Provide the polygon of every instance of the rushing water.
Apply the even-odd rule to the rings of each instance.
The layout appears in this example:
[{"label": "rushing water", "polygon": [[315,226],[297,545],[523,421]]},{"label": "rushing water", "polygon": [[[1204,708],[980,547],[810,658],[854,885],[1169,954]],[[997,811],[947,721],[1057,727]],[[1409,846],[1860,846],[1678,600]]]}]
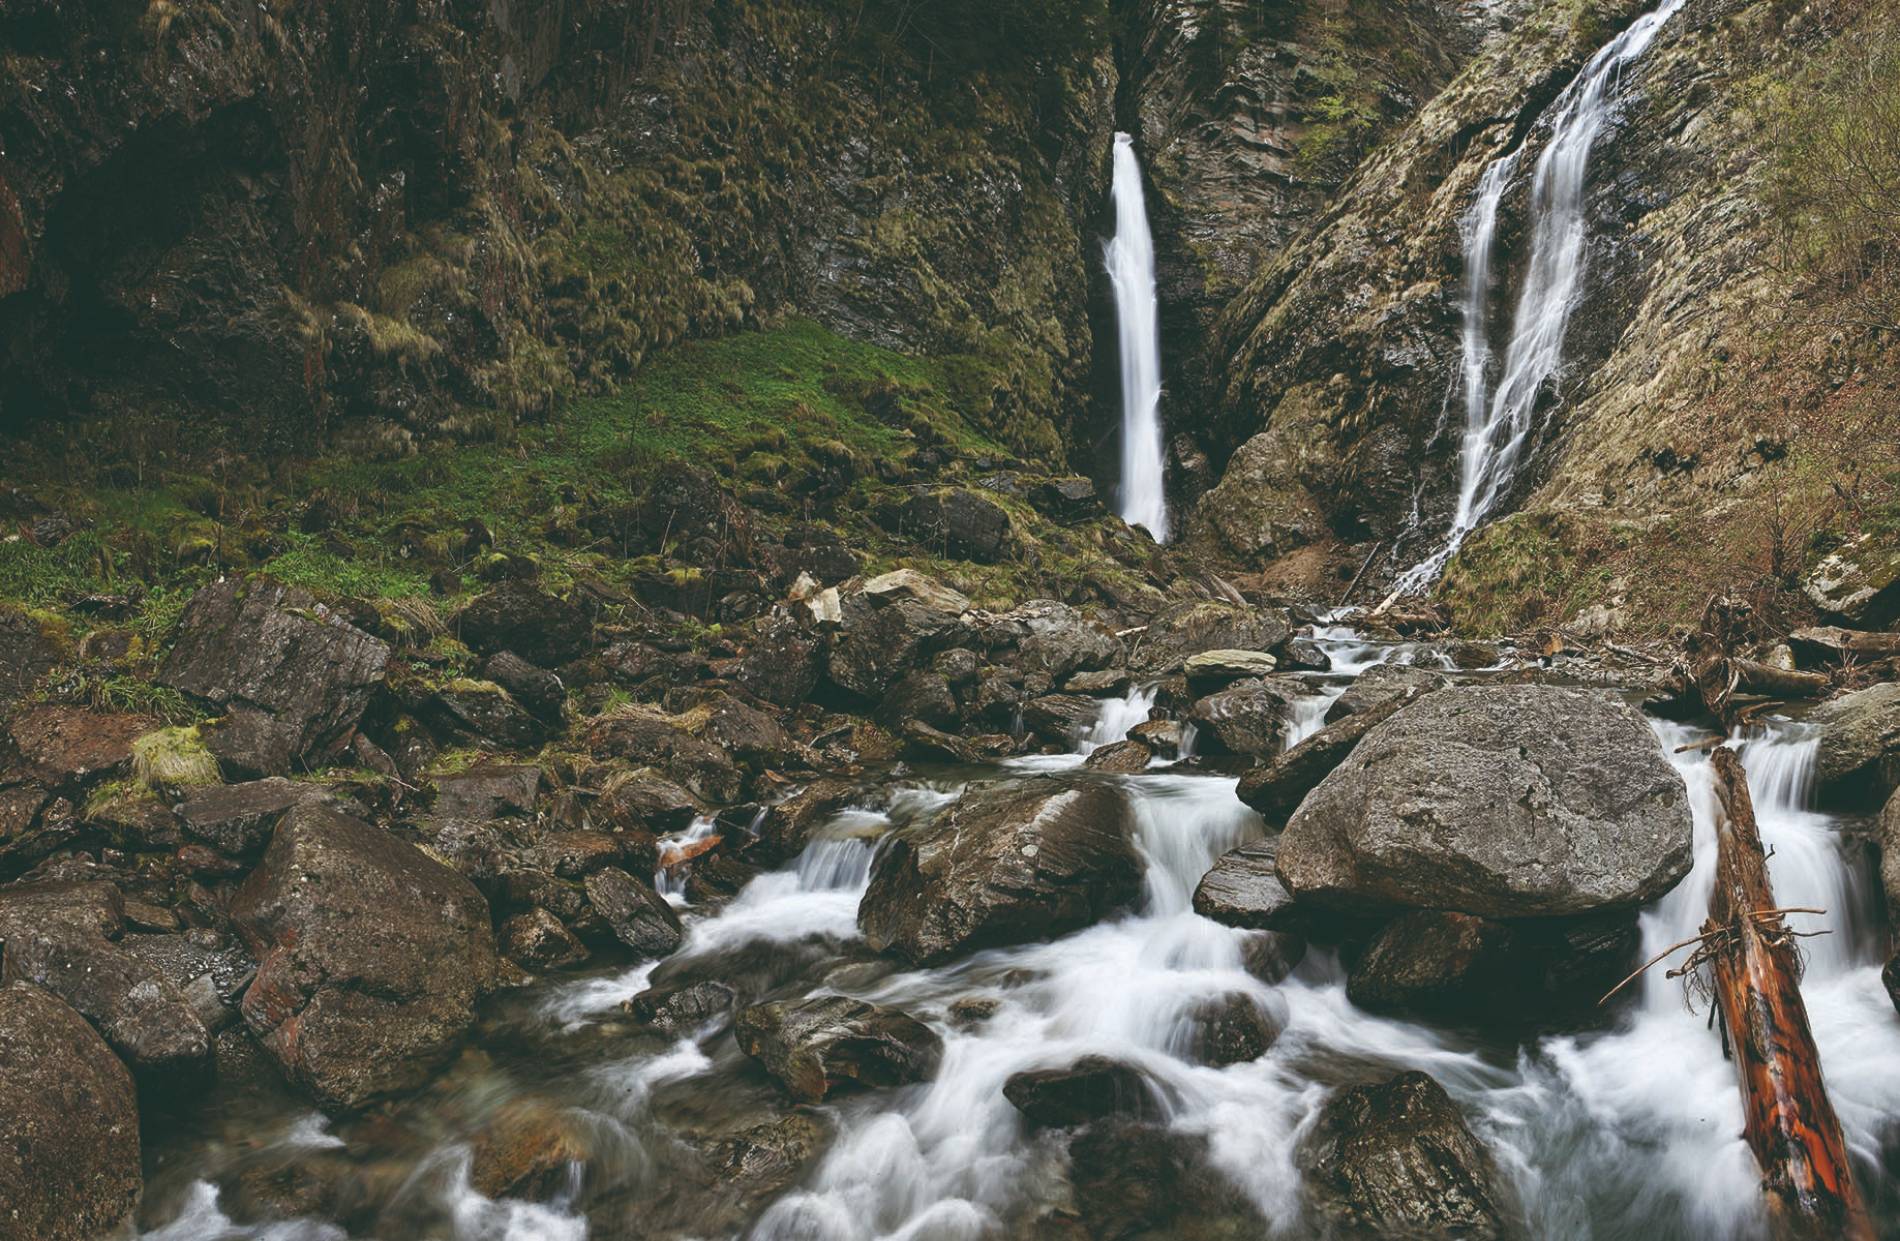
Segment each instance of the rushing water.
[{"label": "rushing water", "polygon": [[1130,134],[1118,133],[1114,140],[1112,190],[1117,232],[1105,247],[1105,260],[1114,295],[1118,324],[1122,398],[1121,515],[1128,523],[1144,526],[1157,541],[1165,542],[1170,534],[1164,475],[1163,440],[1160,412],[1161,370],[1154,248],[1145,207],[1140,168]]},{"label": "rushing water", "polygon": [[[144,1241],[398,1241],[573,1241],[640,1236],[752,1237],[762,1241],[916,1241],[1037,1235],[1037,1214],[1067,1195],[1062,1139],[1028,1128],[1001,1092],[1009,1075],[1098,1052],[1136,1065],[1154,1082],[1159,1120],[1206,1143],[1208,1161],[1280,1236],[1307,1237],[1294,1150],[1332,1087],[1403,1068],[1427,1070],[1457,1099],[1494,1152],[1536,1238],[1755,1238],[1763,1212],[1734,1075],[1716,1034],[1659,967],[1630,989],[1596,1026],[1550,1035],[1488,1034],[1372,1015],[1351,1004],[1337,958],[1317,946],[1290,976],[1269,985],[1247,967],[1255,935],[1195,916],[1190,894],[1217,857],[1264,829],[1226,777],[1161,763],[1138,775],[1105,777],[1129,796],[1146,883],[1139,909],[1049,942],[980,952],[938,969],[909,969],[865,953],[855,923],[879,836],[941,812],[970,779],[909,780],[834,818],[791,866],[757,877],[719,909],[684,908],[686,941],[672,958],[517,992],[484,1022],[478,1055],[393,1115],[327,1123],[285,1095],[224,1126],[175,1138],[157,1152]],[[840,991],[911,1012],[941,1033],[946,1054],[934,1079],[914,1087],[838,1095],[822,1109],[832,1130],[821,1155],[785,1193],[735,1212],[700,1166],[681,1162],[682,1135],[717,1134],[783,1113],[776,1091],[738,1051],[725,1022],[669,1039],[627,1025],[620,1006],[663,978],[721,978],[758,995]],[[1883,1221],[1900,1223],[1883,1191],[1900,1113],[1900,1025],[1878,977],[1885,927],[1860,851],[1843,845],[1838,821],[1807,808],[1815,742],[1799,725],[1780,722],[1738,739],[1780,903],[1827,909],[1800,928],[1831,933],[1808,941],[1804,994],[1833,1100]],[[541,1202],[488,1198],[471,1185],[471,1137],[484,1117],[522,1097],[554,1103],[586,1137],[587,1154]],[[1656,740],[1687,781],[1695,824],[1692,873],[1640,916],[1644,957],[1695,933],[1705,915],[1714,862],[1712,782],[1697,733],[1658,723]],[[357,1176],[384,1187],[352,1213],[317,1212],[261,1224],[241,1197],[247,1169],[330,1165],[358,1160]],[[1429,646],[1368,640],[1340,626],[1313,632],[1335,664],[1298,708],[1289,743],[1311,730],[1354,675],[1379,662],[1441,662]],[[1192,1055],[1197,1008],[1233,996],[1262,1008],[1283,1031],[1263,1057],[1211,1068]],[[1148,716],[1156,691],[1144,687],[1105,703],[1073,754],[1003,768],[1071,767]],[[952,1006],[980,999],[994,1008],[980,1023],[957,1021]]]},{"label": "rushing water", "polygon": [[1616,104],[1626,69],[1640,58],[1685,0],[1670,0],[1640,18],[1600,50],[1539,121],[1550,134],[1534,168],[1529,194],[1530,251],[1495,388],[1489,382],[1493,354],[1488,327],[1491,286],[1501,204],[1515,179],[1523,149],[1513,150],[1487,166],[1463,225],[1465,282],[1462,313],[1462,363],[1457,381],[1464,395],[1465,428],[1460,450],[1460,492],[1445,544],[1399,578],[1399,588],[1410,591],[1430,585],[1464,541],[1507,498],[1523,455],[1536,429],[1539,401],[1559,371],[1569,321],[1582,290],[1587,254],[1586,188],[1591,151]]}]

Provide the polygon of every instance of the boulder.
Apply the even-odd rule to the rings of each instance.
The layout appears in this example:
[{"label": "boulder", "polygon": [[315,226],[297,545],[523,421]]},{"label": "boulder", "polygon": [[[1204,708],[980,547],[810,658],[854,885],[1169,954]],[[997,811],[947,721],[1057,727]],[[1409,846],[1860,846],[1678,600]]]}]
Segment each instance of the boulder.
[{"label": "boulder", "polygon": [[1279,662],[1274,655],[1264,651],[1217,649],[1191,655],[1183,664],[1182,670],[1191,685],[1223,684],[1242,679],[1266,677],[1275,671]]},{"label": "boulder", "polygon": [[815,636],[807,633],[787,612],[776,610],[755,622],[750,641],[730,674],[736,683],[760,700],[787,707],[794,706],[808,699],[817,686],[821,670],[821,645]]},{"label": "boulder", "polygon": [[157,726],[150,718],[132,714],[95,712],[72,706],[42,705],[23,710],[9,722],[6,730],[26,774],[46,788],[73,790],[131,770],[134,741]]},{"label": "boulder", "polygon": [[1800,667],[1832,669],[1849,660],[1876,660],[1900,656],[1900,632],[1869,632],[1834,626],[1819,626],[1798,629],[1789,634],[1788,643]]},{"label": "boulder", "polygon": [[188,794],[173,811],[183,833],[233,856],[247,856],[262,851],[280,819],[290,808],[306,802],[330,800],[328,790],[282,777],[272,777],[261,780],[199,789]]},{"label": "boulder", "polygon": [[210,1031],[178,987],[152,966],[87,926],[56,920],[38,922],[10,917],[4,905],[0,905],[0,937],[4,937],[4,968],[0,970],[0,983],[31,983],[54,995],[91,1022],[126,1063],[143,1077],[170,1085],[204,1067],[210,1052]]},{"label": "boulder", "polygon": [[1086,769],[1123,774],[1138,773],[1146,769],[1153,757],[1153,752],[1145,742],[1133,738],[1098,747],[1089,754],[1083,765]]},{"label": "boulder", "polygon": [[1399,664],[1377,664],[1363,671],[1331,705],[1324,718],[1325,723],[1332,724],[1353,715],[1362,713],[1381,703],[1410,694],[1428,693],[1451,683],[1442,673],[1416,666]]},{"label": "boulder", "polygon": [[1887,682],[1837,697],[1812,712],[1808,722],[1820,731],[1814,769],[1815,787],[1821,800],[1831,805],[1872,808],[1881,804],[1900,784],[1900,682]]},{"label": "boulder", "polygon": [[1245,843],[1223,855],[1201,880],[1191,900],[1196,913],[1226,925],[1255,930],[1286,930],[1298,928],[1302,922],[1289,892],[1278,876],[1276,860],[1280,844],[1278,835]]},{"label": "boulder", "polygon": [[771,863],[782,863],[802,852],[811,839],[812,833],[848,804],[855,788],[844,781],[823,779],[802,787],[780,801],[767,807],[758,822],[757,835],[751,850],[761,859]]},{"label": "boulder", "polygon": [[985,563],[995,563],[1009,554],[1015,546],[1013,525],[1006,509],[964,488],[946,488],[912,496],[902,508],[903,529],[911,538],[938,554]]},{"label": "boulder", "polygon": [[529,971],[545,971],[577,963],[588,958],[588,950],[557,917],[538,905],[510,918],[501,925],[499,936],[500,952],[509,960]]},{"label": "boulder", "polygon": [[1280,752],[1293,704],[1309,695],[1298,682],[1252,679],[1241,681],[1194,703],[1186,718],[1196,726],[1203,750],[1264,758]]},{"label": "boulder", "polygon": [[37,987],[16,982],[0,989],[0,1205],[0,1241],[86,1241],[117,1232],[132,1214],[142,1187],[138,1103],[131,1075],[79,1013]]},{"label": "boulder", "polygon": [[552,726],[557,726],[564,720],[566,704],[566,690],[558,675],[531,663],[510,651],[501,651],[484,660],[481,671],[484,679],[499,686],[538,719]]},{"label": "boulder", "polygon": [[584,740],[596,759],[622,759],[656,768],[690,792],[694,798],[714,803],[728,803],[740,799],[744,776],[726,751],[707,740],[692,735],[672,717],[652,706],[632,704],[598,718],[588,729]]},{"label": "boulder", "polygon": [[1252,1061],[1265,1054],[1279,1035],[1279,1027],[1253,996],[1240,992],[1232,992],[1199,1002],[1187,1015],[1190,1034],[1188,1052],[1202,1063],[1217,1067]]},{"label": "boulder", "polygon": [[838,596],[839,618],[829,643],[826,667],[830,679],[841,688],[870,701],[879,701],[898,679],[923,663],[931,650],[958,627],[960,618],[968,608],[967,598],[912,570],[900,570],[874,579]]},{"label": "boulder", "polygon": [[1889,911],[1900,911],[1900,791],[1896,791],[1888,799],[1879,817],[1877,827],[1877,839],[1880,851],[1880,875]]},{"label": "boulder", "polygon": [[1095,696],[1115,696],[1125,694],[1132,682],[1126,668],[1113,667],[1096,671],[1078,672],[1071,675],[1061,684],[1064,691],[1073,694],[1087,694]]},{"label": "boulder", "polygon": [[1128,729],[1128,739],[1140,741],[1161,757],[1171,759],[1179,758],[1182,753],[1184,738],[1184,729],[1181,721],[1169,719],[1151,719]]},{"label": "boulder", "polygon": [[471,648],[488,656],[507,651],[541,667],[554,667],[580,657],[593,645],[592,623],[580,608],[522,581],[507,581],[471,601],[456,617],[455,625],[460,638]]},{"label": "boulder", "polygon": [[1229,1241],[1270,1236],[1273,1231],[1228,1176],[1211,1166],[1206,1137],[1174,1131],[1159,1121],[1111,1116],[1085,1126],[1069,1143],[1070,1178],[1076,1208],[1086,1237],[1180,1241]]},{"label": "boulder", "polygon": [[1007,1100],[1035,1126],[1059,1128],[1077,1126],[1100,1118],[1117,1115],[1135,1116],[1155,1112],[1155,1102],[1145,1074],[1134,1065],[1099,1055],[1087,1055],[1064,1067],[1020,1071],[1009,1076],[1002,1089]]},{"label": "boulder", "polygon": [[903,568],[864,581],[858,591],[875,606],[882,607],[904,602],[920,604],[935,612],[960,615],[971,606],[967,597],[932,578],[913,569]]},{"label": "boulder", "polygon": [[682,923],[670,904],[649,885],[619,869],[608,867],[587,875],[584,886],[588,901],[620,941],[644,956],[655,957],[669,954],[678,948],[683,938]]},{"label": "boulder", "polygon": [[730,986],[715,980],[706,979],[652,988],[637,995],[622,1006],[633,1020],[676,1037],[687,1036],[728,1020],[736,1003],[736,994]]},{"label": "boulder", "polygon": [[1889,538],[1865,533],[1827,556],[1810,572],[1802,587],[1816,607],[1850,625],[1863,628],[1877,628],[1900,618],[1900,549]]},{"label": "boulder", "polygon": [[425,703],[421,714],[441,734],[461,744],[509,750],[534,750],[548,738],[547,725],[527,710],[503,687],[490,681],[459,678],[438,689]]},{"label": "boulder", "polygon": [[469,1186],[485,1197],[545,1201],[568,1189],[572,1172],[585,1164],[591,1152],[583,1126],[577,1123],[571,1111],[526,1097],[507,1103],[474,1134],[470,1145]]},{"label": "boulder", "polygon": [[1352,1002],[1369,1011],[1406,1016],[1453,1018],[1482,1018],[1490,1013],[1496,1000],[1510,991],[1517,975],[1511,928],[1470,914],[1436,911],[1413,911],[1392,921],[1371,940],[1349,971],[1347,993]]},{"label": "boulder", "polygon": [[1415,696],[1417,691],[1408,689],[1369,708],[1347,716],[1244,773],[1235,792],[1240,800],[1261,814],[1272,825],[1283,826],[1309,792],[1344,761],[1365,735]]},{"label": "boulder", "polygon": [[740,1048],[755,1059],[799,1101],[816,1103],[843,1086],[891,1087],[925,1080],[934,1074],[942,1054],[942,1040],[924,1024],[901,1012],[840,995],[795,1001],[779,1001],[755,1005],[740,1012],[734,1027]]},{"label": "boulder", "polygon": [[323,766],[343,755],[376,687],[382,683],[389,655],[388,645],[353,626],[304,591],[265,580],[226,579],[201,589],[187,605],[175,643],[160,670],[159,682],[225,709],[225,724],[208,736],[207,746],[231,769],[243,775],[266,776]]},{"label": "boulder", "polygon": [[1101,704],[1094,698],[1069,694],[1046,694],[1023,703],[1021,715],[1023,725],[1041,739],[1056,744],[1072,744],[1081,733],[1096,722],[1101,713]]},{"label": "boulder", "polygon": [[1895,954],[1883,967],[1881,975],[1883,986],[1887,993],[1897,1012],[1900,1012],[1900,954]]},{"label": "boulder", "polygon": [[601,786],[595,802],[596,814],[615,827],[644,829],[657,834],[681,829],[708,813],[707,805],[686,788],[649,767],[614,772]]},{"label": "boulder", "polygon": [[1690,869],[1692,831],[1686,789],[1644,719],[1623,701],[1605,694],[1533,685],[1456,687],[1426,694],[1371,730],[1350,757],[1304,799],[1281,839],[1276,872],[1296,899],[1354,914],[1409,908],[1448,909],[1494,917],[1560,916],[1644,904],[1672,888]]},{"label": "boulder", "polygon": [[1439,1238],[1475,1241],[1515,1236],[1514,1212],[1488,1149],[1469,1129],[1456,1104],[1430,1076],[1413,1070],[1379,1083],[1342,1089],[1329,1099],[1297,1152],[1308,1204],[1329,1235],[1387,1238]]},{"label": "boulder", "polygon": [[532,815],[543,778],[542,768],[532,764],[510,764],[485,761],[456,772],[430,773],[429,780],[436,793],[428,816],[433,820],[467,820],[484,823],[510,815]]},{"label": "boulder", "polygon": [[1180,672],[1189,657],[1209,650],[1274,651],[1291,636],[1294,627],[1284,610],[1220,601],[1196,601],[1173,605],[1156,614],[1131,647],[1129,665],[1137,673],[1155,677]]},{"label": "boulder", "polygon": [[883,698],[873,717],[885,727],[900,731],[906,722],[917,721],[939,730],[956,728],[960,718],[960,707],[947,678],[933,670],[915,670],[902,677]]},{"label": "boulder", "polygon": [[1102,783],[1071,785],[1051,777],[975,785],[931,821],[896,833],[879,852],[857,918],[870,946],[922,964],[934,964],[976,948],[1027,942],[1083,926],[1139,895],[1141,868],[1131,840],[1132,816],[1120,793]]},{"label": "boulder", "polygon": [[474,1019],[476,1001],[496,980],[497,962],[487,903],[467,879],[388,833],[326,806],[305,803],[284,815],[262,860],[230,903],[233,920],[260,967],[241,1004],[246,1023],[288,1075],[327,1106],[353,1110],[376,1098],[418,1086],[450,1055]]},{"label": "boulder", "polygon": [[[1097,673],[1121,661],[1123,645],[1107,627],[1090,619],[1071,606],[1052,600],[1031,600],[996,618],[984,629],[984,640],[993,647],[1014,646],[1023,673],[1042,676],[1052,685],[1074,675]],[[1072,692],[1109,692],[1098,686],[1092,690],[1069,685]],[[1125,671],[1110,676],[1126,683]]]},{"label": "boulder", "polygon": [[[772,715],[746,704],[723,690],[690,691],[681,697],[673,722],[692,736],[717,748],[738,762],[752,768],[783,765],[791,746],[790,738]],[[668,695],[669,706],[674,704],[674,695]]]}]

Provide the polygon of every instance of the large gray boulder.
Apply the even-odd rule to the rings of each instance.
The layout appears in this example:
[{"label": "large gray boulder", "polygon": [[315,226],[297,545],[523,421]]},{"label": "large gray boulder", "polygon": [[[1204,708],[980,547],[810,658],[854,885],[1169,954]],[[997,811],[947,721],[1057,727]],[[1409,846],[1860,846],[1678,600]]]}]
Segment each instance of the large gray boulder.
[{"label": "large gray boulder", "polygon": [[496,982],[497,958],[487,903],[467,879],[381,829],[319,804],[303,804],[285,814],[263,859],[232,900],[231,915],[260,968],[241,1005],[245,1022],[287,1073],[326,1106],[353,1109],[379,1097],[418,1086],[451,1053],[474,1020],[475,1003]]},{"label": "large gray boulder", "polygon": [[81,1016],[47,992],[22,982],[0,988],[0,1241],[85,1241],[114,1232],[132,1214],[142,1186],[138,1106],[131,1075]]},{"label": "large gray boulder", "polygon": [[1485,1241],[1516,1235],[1514,1209],[1487,1148],[1471,1131],[1455,1103],[1430,1076],[1416,1071],[1403,1073],[1382,1083],[1345,1088],[1328,1100],[1298,1152],[1308,1203],[1327,1236]]},{"label": "large gray boulder", "polygon": [[390,653],[387,644],[347,623],[304,591],[259,578],[246,582],[232,577],[202,588],[187,606],[176,641],[161,670],[159,682],[226,709],[225,722],[207,738],[210,749],[232,768],[247,775],[281,775],[326,764],[343,752],[384,673]]},{"label": "large gray boulder", "polygon": [[1323,721],[1330,725],[1356,714],[1364,713],[1380,704],[1409,693],[1426,693],[1449,684],[1448,678],[1438,671],[1410,665],[1388,663],[1375,665],[1363,671],[1329,707]]},{"label": "large gray boulder", "polygon": [[1133,818],[1120,793],[1105,784],[1070,784],[1047,776],[973,787],[931,822],[896,834],[878,853],[857,920],[871,946],[924,965],[940,962],[972,949],[1027,942],[1087,925],[1110,910],[1133,901],[1140,888],[1140,867],[1131,839]]},{"label": "large gray boulder", "polygon": [[1296,900],[1351,913],[1373,913],[1410,907],[1454,910],[1494,917],[1558,916],[1642,904],[1671,889],[1690,869],[1692,828],[1685,786],[1640,714],[1608,694],[1539,686],[1454,687],[1428,694],[1375,728],[1303,801],[1281,838],[1276,871]]},{"label": "large gray boulder", "polygon": [[1824,801],[1836,805],[1877,806],[1900,785],[1900,682],[1886,682],[1839,697],[1821,706],[1810,717],[1810,723],[1820,730],[1814,773],[1817,792]]}]

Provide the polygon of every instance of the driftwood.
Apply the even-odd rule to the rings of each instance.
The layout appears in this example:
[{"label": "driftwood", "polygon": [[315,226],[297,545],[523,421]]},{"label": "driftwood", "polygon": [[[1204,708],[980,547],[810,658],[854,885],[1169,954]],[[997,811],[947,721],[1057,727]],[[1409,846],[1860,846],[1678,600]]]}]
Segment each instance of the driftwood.
[{"label": "driftwood", "polygon": [[1698,955],[1710,966],[1712,989],[1738,1073],[1745,1111],[1745,1136],[1760,1166],[1775,1235],[1787,1239],[1843,1238],[1847,1241],[1873,1241],[1873,1229],[1853,1179],[1841,1128],[1824,1088],[1820,1062],[1799,991],[1800,961],[1792,932],[1772,898],[1762,845],[1742,765],[1736,751],[1723,746],[1712,753],[1717,801],[1717,875]]}]

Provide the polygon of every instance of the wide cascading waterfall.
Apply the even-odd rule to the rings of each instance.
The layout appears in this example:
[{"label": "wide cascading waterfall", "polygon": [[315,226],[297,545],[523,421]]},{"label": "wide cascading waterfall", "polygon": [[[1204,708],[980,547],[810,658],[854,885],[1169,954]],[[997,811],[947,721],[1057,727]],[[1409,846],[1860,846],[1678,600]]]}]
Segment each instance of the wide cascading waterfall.
[{"label": "wide cascading waterfall", "polygon": [[1460,452],[1461,478],[1457,507],[1444,545],[1402,575],[1397,586],[1404,592],[1429,587],[1461,545],[1508,494],[1535,427],[1540,395],[1559,371],[1568,323],[1581,291],[1586,264],[1585,194],[1591,150],[1614,108],[1626,68],[1640,57],[1685,0],[1667,0],[1601,49],[1547,112],[1549,137],[1534,170],[1530,191],[1531,252],[1511,324],[1511,333],[1495,388],[1488,385],[1492,358],[1487,319],[1501,203],[1515,177],[1522,151],[1514,150],[1488,165],[1463,224],[1465,281],[1461,364],[1458,380],[1464,394],[1466,425]]},{"label": "wide cascading waterfall", "polygon": [[1160,412],[1161,378],[1154,249],[1145,207],[1139,166],[1130,134],[1117,133],[1114,146],[1112,194],[1116,218],[1116,234],[1105,246],[1105,260],[1116,303],[1121,367],[1122,429],[1120,514],[1128,523],[1145,527],[1157,541],[1165,542],[1169,536]]}]

